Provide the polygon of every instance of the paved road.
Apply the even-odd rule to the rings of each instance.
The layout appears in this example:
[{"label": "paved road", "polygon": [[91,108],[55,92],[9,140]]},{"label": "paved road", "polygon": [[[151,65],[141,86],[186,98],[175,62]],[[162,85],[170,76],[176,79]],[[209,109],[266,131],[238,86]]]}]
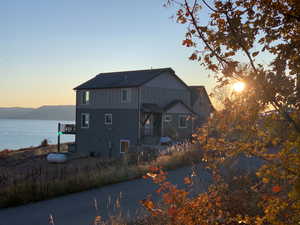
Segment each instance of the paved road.
[{"label": "paved road", "polygon": [[[0,210],[0,225],[47,225],[49,214],[53,214],[55,225],[89,225],[93,224],[95,216],[99,214],[104,218],[109,218],[107,216],[122,212],[121,213],[125,216],[132,219],[141,213],[141,206],[139,201],[146,198],[149,193],[155,195],[155,191],[157,187],[148,180],[142,179],[135,180],[107,186],[100,188],[78,193],[68,195],[49,200],[39,202],[18,207],[5,209]],[[199,163],[194,169],[190,167],[182,168],[169,172],[169,180],[174,183],[179,185],[179,187],[183,187],[183,178],[192,173],[192,170],[196,171],[197,176],[193,177],[195,183],[193,192],[198,192],[206,188],[209,175]],[[120,199],[120,208],[117,208],[116,199]],[[95,199],[97,199],[98,213],[95,208]]]}]

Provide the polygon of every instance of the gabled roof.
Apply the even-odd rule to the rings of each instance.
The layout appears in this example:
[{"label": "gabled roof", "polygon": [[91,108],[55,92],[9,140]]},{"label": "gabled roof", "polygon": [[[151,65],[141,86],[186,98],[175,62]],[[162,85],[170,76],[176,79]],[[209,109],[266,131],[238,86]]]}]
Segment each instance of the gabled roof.
[{"label": "gabled roof", "polygon": [[147,112],[162,113],[163,111],[163,109],[156,104],[150,103],[143,103],[141,109],[143,112]]},{"label": "gabled roof", "polygon": [[183,83],[175,74],[174,70],[170,68],[162,68],[158,69],[143,70],[129,71],[115,72],[105,73],[101,73],[84,83],[74,88],[74,90],[89,89],[102,89],[109,88],[136,87],[140,86],[149,81],[153,79],[159,75],[164,72],[169,72],[172,74]]},{"label": "gabled roof", "polygon": [[182,101],[180,100],[175,100],[171,102],[164,107],[164,110],[165,112],[174,107],[175,105],[180,104],[181,104],[186,108],[193,114],[196,114],[193,110]]},{"label": "gabled roof", "polygon": [[194,104],[197,100],[200,97],[198,96],[203,96],[207,98],[209,103],[211,106],[213,110],[215,110],[212,104],[205,88],[205,86],[189,86],[189,87],[191,91],[191,105],[195,105]]}]

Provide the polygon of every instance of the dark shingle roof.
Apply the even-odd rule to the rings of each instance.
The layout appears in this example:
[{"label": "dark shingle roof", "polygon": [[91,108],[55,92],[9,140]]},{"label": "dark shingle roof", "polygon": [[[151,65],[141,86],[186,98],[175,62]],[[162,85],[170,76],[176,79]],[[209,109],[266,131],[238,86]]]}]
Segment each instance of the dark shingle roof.
[{"label": "dark shingle roof", "polygon": [[141,110],[144,112],[148,112],[161,113],[163,112],[163,109],[156,104],[148,103],[143,103],[142,106]]},{"label": "dark shingle roof", "polygon": [[172,74],[176,74],[175,73],[171,68],[162,68],[158,69],[142,70],[131,71],[115,72],[105,73],[101,73],[84,83],[74,88],[74,90],[87,89],[98,89],[111,88],[132,87],[136,87],[140,86],[154,78],[164,72],[171,72]]}]

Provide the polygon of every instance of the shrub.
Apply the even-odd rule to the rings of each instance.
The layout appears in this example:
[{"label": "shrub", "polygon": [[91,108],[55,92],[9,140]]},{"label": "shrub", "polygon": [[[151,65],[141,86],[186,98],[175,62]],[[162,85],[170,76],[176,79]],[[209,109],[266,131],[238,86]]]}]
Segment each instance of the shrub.
[{"label": "shrub", "polygon": [[45,139],[41,142],[40,147],[47,147],[49,144],[47,139]]}]

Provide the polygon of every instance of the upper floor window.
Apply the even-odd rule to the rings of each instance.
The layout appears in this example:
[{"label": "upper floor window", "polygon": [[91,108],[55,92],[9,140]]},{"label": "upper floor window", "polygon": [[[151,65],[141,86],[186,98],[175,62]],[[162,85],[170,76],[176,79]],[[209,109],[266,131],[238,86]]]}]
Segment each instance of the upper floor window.
[{"label": "upper floor window", "polygon": [[121,101],[122,103],[126,103],[130,102],[131,98],[131,89],[121,89]]},{"label": "upper floor window", "polygon": [[180,127],[178,128],[187,128],[187,117],[183,115],[182,115],[180,116],[179,117],[179,121],[177,122],[179,122],[178,126]]},{"label": "upper floor window", "polygon": [[172,116],[168,114],[166,115],[165,116],[165,122],[171,122],[172,118]]},{"label": "upper floor window", "polygon": [[105,114],[104,119],[104,124],[107,125],[111,125],[112,123],[112,114]]},{"label": "upper floor window", "polygon": [[89,128],[90,122],[90,115],[87,113],[82,113],[81,116],[81,127],[84,128]]},{"label": "upper floor window", "polygon": [[89,104],[90,102],[90,91],[84,91],[82,97],[82,104]]}]

